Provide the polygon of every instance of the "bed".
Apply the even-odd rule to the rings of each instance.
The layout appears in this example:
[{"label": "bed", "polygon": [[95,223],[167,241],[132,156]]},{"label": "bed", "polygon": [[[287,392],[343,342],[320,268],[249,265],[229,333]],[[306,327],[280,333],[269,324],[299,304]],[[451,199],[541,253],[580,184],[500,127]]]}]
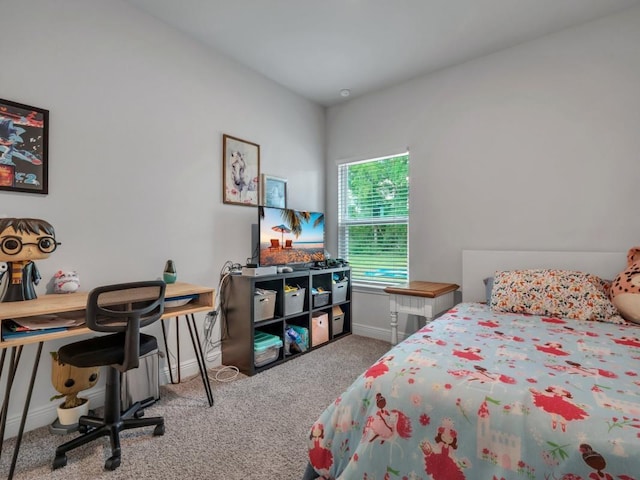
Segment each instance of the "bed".
[{"label": "bed", "polygon": [[[303,478],[378,480],[462,480],[511,480],[640,479],[640,328],[617,317],[615,309],[600,297],[610,279],[625,268],[625,253],[464,251],[463,256],[463,302],[392,348],[365,372],[323,412],[310,429],[308,441],[308,466]],[[528,312],[539,301],[560,302],[562,315],[541,315]],[[575,298],[590,299],[576,310]],[[538,287],[531,302],[531,284]],[[576,311],[590,320],[575,317]]]}]

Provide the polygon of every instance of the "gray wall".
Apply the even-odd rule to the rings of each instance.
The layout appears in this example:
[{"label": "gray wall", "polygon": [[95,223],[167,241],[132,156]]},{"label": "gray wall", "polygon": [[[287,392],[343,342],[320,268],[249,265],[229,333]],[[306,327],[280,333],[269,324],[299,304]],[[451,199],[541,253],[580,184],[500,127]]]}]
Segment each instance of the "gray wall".
[{"label": "gray wall", "polygon": [[[410,279],[461,283],[461,251],[466,248],[480,249],[625,251],[640,242],[640,218],[635,194],[640,173],[640,54],[640,7],[471,61],[329,109],[327,115],[327,212],[337,212],[337,162],[396,153],[409,146],[411,155]],[[387,296],[356,292],[354,296],[355,332],[389,339]],[[412,333],[417,327],[416,318],[400,317],[400,332]],[[335,228],[331,228],[329,237],[335,239]]]},{"label": "gray wall", "polygon": [[[257,209],[223,204],[221,189],[223,132],[261,145],[261,171],[289,179],[289,203],[293,208],[324,209],[324,109],[211,51],[119,0],[22,0],[18,2],[2,1],[1,11],[3,40],[0,44],[0,98],[50,109],[50,193],[46,196],[0,192],[0,215],[43,218],[51,222],[62,245],[49,259],[37,262],[43,278],[37,292],[44,295],[45,285],[58,269],[76,269],[84,290],[107,283],[160,277],[167,258],[176,261],[179,280],[216,287],[225,260],[242,263],[251,255],[251,224],[257,222]],[[55,403],[47,400],[56,393],[50,383],[50,359],[44,352],[27,428],[47,424],[55,419]],[[35,347],[25,349],[9,417],[8,435],[15,434],[24,389]],[[196,367],[186,329],[182,329],[182,357],[186,374]],[[46,343],[45,350],[56,350],[59,343]],[[92,390],[99,403],[101,392]]]}]

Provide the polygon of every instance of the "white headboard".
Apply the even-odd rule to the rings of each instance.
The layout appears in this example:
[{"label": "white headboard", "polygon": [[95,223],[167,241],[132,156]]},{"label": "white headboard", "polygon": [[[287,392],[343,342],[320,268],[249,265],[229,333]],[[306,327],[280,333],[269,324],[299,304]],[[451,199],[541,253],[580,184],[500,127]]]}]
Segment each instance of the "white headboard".
[{"label": "white headboard", "polygon": [[494,275],[495,271],[502,270],[546,268],[573,270],[591,273],[605,279],[614,279],[626,266],[626,253],[612,252],[569,252],[547,251],[505,251],[483,250],[463,250],[462,264],[463,268],[462,297],[463,301],[478,301],[485,300],[485,288],[482,279]]}]

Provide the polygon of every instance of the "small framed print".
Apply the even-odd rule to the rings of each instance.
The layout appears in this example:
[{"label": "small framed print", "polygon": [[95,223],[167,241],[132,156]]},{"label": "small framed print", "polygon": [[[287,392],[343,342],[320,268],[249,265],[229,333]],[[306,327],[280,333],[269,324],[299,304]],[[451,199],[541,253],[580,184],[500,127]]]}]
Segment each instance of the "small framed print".
[{"label": "small framed print", "polygon": [[262,174],[261,179],[261,205],[270,207],[287,208],[287,179],[266,174]]},{"label": "small framed print", "polygon": [[0,99],[0,190],[44,194],[48,194],[48,135],[49,111],[43,109],[6,100]]},{"label": "small framed print", "polygon": [[254,143],[224,134],[223,139],[223,203],[247,206],[258,206],[260,163],[260,146]]}]

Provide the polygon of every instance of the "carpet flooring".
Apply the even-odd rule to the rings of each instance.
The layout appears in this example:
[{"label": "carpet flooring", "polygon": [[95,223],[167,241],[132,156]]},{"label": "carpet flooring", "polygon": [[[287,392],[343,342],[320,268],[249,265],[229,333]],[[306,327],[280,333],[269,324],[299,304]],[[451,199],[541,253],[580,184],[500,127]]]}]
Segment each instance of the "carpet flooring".
[{"label": "carpet flooring", "polygon": [[[14,479],[19,480],[155,479],[270,480],[300,480],[306,467],[307,442],[310,426],[322,412],[351,382],[390,348],[389,342],[351,335],[251,377],[242,376],[230,383],[212,382],[215,404],[209,408],[200,377],[195,377],[178,385],[162,386],[160,401],[145,411],[148,416],[161,415],[165,417],[166,433],[161,437],[152,437],[152,428],[125,431],[121,436],[122,465],[114,471],[104,471],[104,462],[110,455],[109,441],[105,437],[68,453],[68,465],[55,471],[51,467],[56,446],[72,437],[49,434],[47,427],[28,432],[24,436]],[[0,478],[7,478],[15,438],[5,441],[0,464]]]}]

